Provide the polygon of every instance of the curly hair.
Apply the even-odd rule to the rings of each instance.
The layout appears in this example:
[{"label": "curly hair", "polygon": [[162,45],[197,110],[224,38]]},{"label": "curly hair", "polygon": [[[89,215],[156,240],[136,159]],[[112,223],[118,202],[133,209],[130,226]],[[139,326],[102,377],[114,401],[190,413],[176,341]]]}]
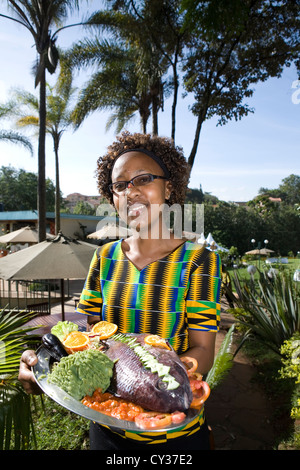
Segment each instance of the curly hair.
[{"label": "curly hair", "polygon": [[176,204],[183,205],[189,180],[190,168],[184,156],[182,148],[175,146],[172,139],[165,137],[154,136],[147,134],[136,133],[132,134],[125,130],[121,135],[116,137],[116,141],[108,147],[107,153],[103,156],[98,158],[97,165],[96,174],[99,192],[104,197],[113,205],[113,196],[109,189],[109,185],[111,182],[111,174],[114,163],[116,159],[122,151],[129,149],[142,148],[150,151],[157,155],[163,162],[166,166],[169,172],[170,176],[169,180],[173,189],[171,193],[170,198],[167,202],[169,205]]}]

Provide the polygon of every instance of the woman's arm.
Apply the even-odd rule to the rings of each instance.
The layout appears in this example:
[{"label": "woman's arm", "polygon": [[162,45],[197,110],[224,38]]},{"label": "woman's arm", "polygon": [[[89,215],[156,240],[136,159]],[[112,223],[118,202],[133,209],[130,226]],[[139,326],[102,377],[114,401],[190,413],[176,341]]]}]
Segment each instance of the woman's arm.
[{"label": "woman's arm", "polygon": [[216,334],[215,332],[194,330],[189,329],[189,339],[190,347],[181,357],[191,357],[197,360],[198,364],[197,372],[201,373],[203,375],[207,374],[213,365],[215,352],[215,346]]}]

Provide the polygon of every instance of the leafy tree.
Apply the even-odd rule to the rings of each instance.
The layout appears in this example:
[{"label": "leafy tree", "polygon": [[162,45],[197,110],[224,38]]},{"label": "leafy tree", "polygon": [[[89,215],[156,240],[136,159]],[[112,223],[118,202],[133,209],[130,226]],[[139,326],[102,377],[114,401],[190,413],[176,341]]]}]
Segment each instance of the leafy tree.
[{"label": "leafy tree", "polygon": [[95,210],[91,205],[86,202],[82,201],[78,201],[72,212],[75,214],[90,215],[95,215]]},{"label": "leafy tree", "polygon": [[46,72],[53,74],[57,67],[59,59],[59,54],[56,45],[57,35],[62,28],[61,27],[52,34],[51,29],[55,26],[61,26],[61,22],[67,17],[68,12],[80,7],[78,0],[11,0],[7,0],[8,7],[14,16],[11,16],[0,13],[1,17],[9,19],[16,22],[26,28],[32,35],[37,53],[37,60],[35,68],[35,86],[39,86],[39,131],[38,154],[38,223],[39,241],[45,240],[46,236],[46,188],[45,165],[45,148],[46,126]]},{"label": "leafy tree", "polygon": [[[37,196],[38,176],[34,173],[26,171],[22,169],[16,169],[10,166],[7,167],[3,166],[0,169],[0,201],[3,205],[5,211],[33,210],[37,210]],[[51,180],[47,177],[46,182],[46,211],[53,211],[55,206],[55,186]]]},{"label": "leafy tree", "polygon": [[278,188],[271,189],[265,188],[259,188],[259,194],[271,197],[281,198],[284,203],[293,205],[295,204],[299,204],[300,200],[300,176],[292,174],[285,178],[284,178]]},{"label": "leafy tree", "polygon": [[295,204],[299,204],[300,202],[300,177],[299,175],[291,174],[291,175],[283,179],[281,185],[280,183],[279,189],[284,195],[284,201],[288,204],[294,205]]},{"label": "leafy tree", "polygon": [[277,210],[272,212],[264,223],[265,231],[264,238],[260,239],[268,238],[270,247],[278,254],[283,256],[287,255],[290,250],[296,253],[299,249],[300,218],[293,206],[282,204],[280,204]]},{"label": "leafy tree", "polygon": [[278,203],[272,201],[267,193],[259,196],[248,202],[248,206],[252,208],[256,213],[266,220],[273,212],[278,210],[279,206]]},{"label": "leafy tree", "polygon": [[299,52],[299,33],[300,29],[299,2],[274,1],[258,0],[236,0],[229,2],[225,0],[215,0],[205,1],[181,0],[185,14],[185,23],[191,34],[187,46],[187,57],[183,66],[185,90],[189,93],[193,93],[195,99],[191,109],[197,120],[194,142],[189,157],[189,163],[192,167],[195,159],[202,126],[205,121],[214,116],[219,116],[218,124],[223,125],[229,120],[234,119],[238,120],[254,111],[243,100],[252,96],[253,92],[251,85],[266,80],[270,77],[280,77],[285,66],[289,66],[293,61],[300,69]]},{"label": "leafy tree", "polygon": [[236,247],[240,255],[243,254],[251,248],[250,243],[251,238],[259,239],[263,236],[266,238],[264,222],[254,211],[251,211],[245,207],[240,207],[233,204],[221,201],[217,205],[213,205],[205,203],[204,210],[204,225],[206,235],[210,232],[218,244],[229,249],[232,245]]}]

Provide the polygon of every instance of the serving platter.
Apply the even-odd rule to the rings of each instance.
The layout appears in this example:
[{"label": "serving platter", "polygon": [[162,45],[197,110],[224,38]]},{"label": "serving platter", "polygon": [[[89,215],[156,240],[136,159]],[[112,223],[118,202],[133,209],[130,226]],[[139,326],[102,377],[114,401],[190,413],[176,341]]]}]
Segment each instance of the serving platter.
[{"label": "serving platter", "polygon": [[[118,419],[107,415],[96,410],[91,409],[75,399],[70,395],[55,385],[48,382],[47,378],[51,371],[51,367],[52,359],[48,351],[45,348],[41,347],[36,352],[38,359],[37,364],[32,368],[34,375],[36,381],[45,394],[63,407],[70,411],[87,419],[116,430],[123,430],[135,432],[147,432],[147,430],[143,430],[137,426],[134,422]],[[164,428],[155,429],[151,429],[151,433],[156,432],[164,432],[179,429],[193,421],[199,413],[199,410],[190,408],[187,412],[185,420],[178,424],[172,424]]]}]

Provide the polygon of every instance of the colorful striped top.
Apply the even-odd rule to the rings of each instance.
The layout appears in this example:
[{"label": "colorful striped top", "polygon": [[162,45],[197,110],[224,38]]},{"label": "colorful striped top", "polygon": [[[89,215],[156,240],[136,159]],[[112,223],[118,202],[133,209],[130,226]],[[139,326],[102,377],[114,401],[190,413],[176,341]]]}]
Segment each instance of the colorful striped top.
[{"label": "colorful striped top", "polygon": [[220,287],[221,283],[220,262],[218,254],[187,241],[166,256],[151,263],[140,270],[127,258],[122,249],[121,240],[106,244],[97,249],[92,259],[88,275],[77,308],[77,312],[89,315],[99,315],[100,319],[118,324],[119,332],[148,333],[156,334],[164,338],[168,338],[177,353],[181,354],[188,349],[188,328],[204,331],[218,331],[220,312]]},{"label": "colorful striped top", "polygon": [[[99,316],[101,320],[105,320],[117,324],[119,333],[152,333],[168,339],[177,353],[181,354],[189,350],[188,329],[211,332],[217,332],[219,327],[220,311],[221,264],[218,254],[188,241],[183,243],[168,255],[152,262],[140,270],[127,258],[122,249],[122,239],[104,245],[95,251],[80,299],[77,308],[77,312],[88,315]],[[139,433],[135,434],[124,432],[124,436],[141,440],[151,443],[152,439],[148,438],[149,433]],[[195,421],[194,426],[189,426],[189,432],[195,432],[204,420],[201,412],[199,419]],[[188,433],[175,432],[169,438]],[[159,433],[154,433],[156,439],[159,439]]]}]

